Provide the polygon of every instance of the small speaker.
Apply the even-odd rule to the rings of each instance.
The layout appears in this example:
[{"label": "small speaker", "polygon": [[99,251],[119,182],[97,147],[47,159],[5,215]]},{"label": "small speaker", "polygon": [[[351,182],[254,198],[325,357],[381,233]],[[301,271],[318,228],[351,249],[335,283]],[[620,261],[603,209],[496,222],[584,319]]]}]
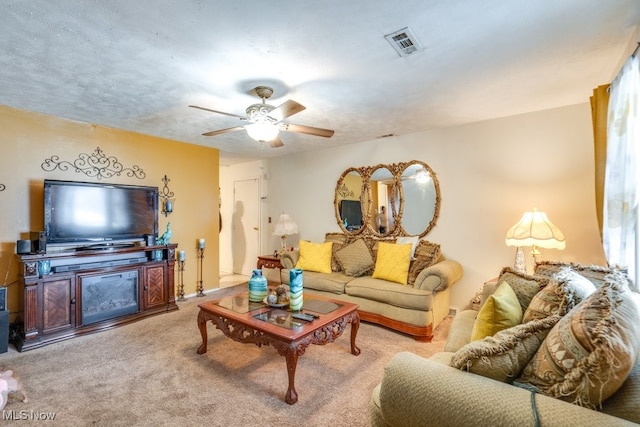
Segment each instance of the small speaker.
[{"label": "small speaker", "polygon": [[5,311],[6,309],[6,294],[7,288],[4,286],[0,286],[0,311]]},{"label": "small speaker", "polygon": [[30,236],[32,243],[32,253],[46,253],[46,235],[44,231],[30,231]]},{"label": "small speaker", "polygon": [[145,244],[148,246],[152,246],[156,245],[156,239],[154,235],[150,234],[147,234],[143,237],[145,237]]},{"label": "small speaker", "polygon": [[27,254],[31,253],[32,240],[18,240],[16,243],[16,253],[19,254]]}]

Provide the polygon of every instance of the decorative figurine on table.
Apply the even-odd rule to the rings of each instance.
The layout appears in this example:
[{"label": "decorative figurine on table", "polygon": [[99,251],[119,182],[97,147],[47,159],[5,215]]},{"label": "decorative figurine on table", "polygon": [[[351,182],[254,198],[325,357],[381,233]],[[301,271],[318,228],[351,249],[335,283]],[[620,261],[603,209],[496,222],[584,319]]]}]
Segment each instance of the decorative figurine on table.
[{"label": "decorative figurine on table", "polygon": [[171,222],[168,222],[166,227],[166,231],[156,240],[156,244],[159,245],[166,245],[170,243],[170,240],[172,236],[172,232],[170,226]]}]

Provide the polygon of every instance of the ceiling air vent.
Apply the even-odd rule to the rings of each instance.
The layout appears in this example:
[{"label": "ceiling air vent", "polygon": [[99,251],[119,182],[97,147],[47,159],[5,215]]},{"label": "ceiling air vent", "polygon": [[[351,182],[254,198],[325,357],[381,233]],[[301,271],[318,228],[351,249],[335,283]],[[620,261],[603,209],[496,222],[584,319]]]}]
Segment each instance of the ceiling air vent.
[{"label": "ceiling air vent", "polygon": [[408,56],[416,52],[421,48],[420,44],[415,36],[411,30],[407,27],[387,35],[385,37],[392,46],[400,56]]}]

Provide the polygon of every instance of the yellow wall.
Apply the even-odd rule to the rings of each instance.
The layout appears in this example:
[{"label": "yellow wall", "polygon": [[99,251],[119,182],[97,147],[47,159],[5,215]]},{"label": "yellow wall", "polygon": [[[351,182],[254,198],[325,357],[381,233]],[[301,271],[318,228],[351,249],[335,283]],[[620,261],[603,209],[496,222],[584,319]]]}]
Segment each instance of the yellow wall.
[{"label": "yellow wall", "polygon": [[[162,177],[166,174],[170,180],[169,187],[175,194],[174,212],[166,218],[161,214],[159,218],[159,234],[163,233],[169,220],[173,231],[172,243],[178,243],[178,250],[185,250],[187,258],[184,274],[185,294],[196,293],[197,279],[196,244],[197,238],[205,238],[207,243],[203,263],[203,285],[205,290],[219,287],[218,211],[219,185],[219,150],[211,148],[164,139],[106,127],[77,122],[0,106],[0,183],[6,187],[0,194],[0,285],[8,285],[8,303],[13,322],[18,310],[17,263],[15,257],[16,240],[28,238],[28,232],[43,229],[43,179],[49,179],[141,185],[163,187]],[[46,159],[58,155],[60,161],[74,161],[83,153],[90,155],[99,147],[107,157],[113,156],[125,167],[139,166],[146,175],[144,179],[129,177],[124,173],[119,176],[100,179],[90,177],[73,169],[46,171],[41,166]],[[176,271],[176,293],[180,280]]]}]

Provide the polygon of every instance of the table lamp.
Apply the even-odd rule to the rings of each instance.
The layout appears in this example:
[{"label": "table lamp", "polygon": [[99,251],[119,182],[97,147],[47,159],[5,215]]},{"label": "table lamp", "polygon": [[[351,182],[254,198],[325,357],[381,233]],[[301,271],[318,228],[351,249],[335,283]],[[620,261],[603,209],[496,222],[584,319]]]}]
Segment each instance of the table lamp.
[{"label": "table lamp", "polygon": [[517,247],[514,269],[520,272],[526,272],[524,255],[521,247],[528,246],[532,246],[531,254],[535,261],[537,256],[540,254],[538,247],[561,250],[565,248],[566,244],[563,233],[548,219],[546,213],[537,211],[534,207],[533,211],[525,212],[520,220],[508,230],[505,240],[506,246],[513,246]]},{"label": "table lamp", "polygon": [[274,235],[278,235],[281,236],[281,254],[286,250],[286,236],[296,234],[298,233],[298,226],[291,218],[288,214],[282,213],[279,218],[274,231]]}]

